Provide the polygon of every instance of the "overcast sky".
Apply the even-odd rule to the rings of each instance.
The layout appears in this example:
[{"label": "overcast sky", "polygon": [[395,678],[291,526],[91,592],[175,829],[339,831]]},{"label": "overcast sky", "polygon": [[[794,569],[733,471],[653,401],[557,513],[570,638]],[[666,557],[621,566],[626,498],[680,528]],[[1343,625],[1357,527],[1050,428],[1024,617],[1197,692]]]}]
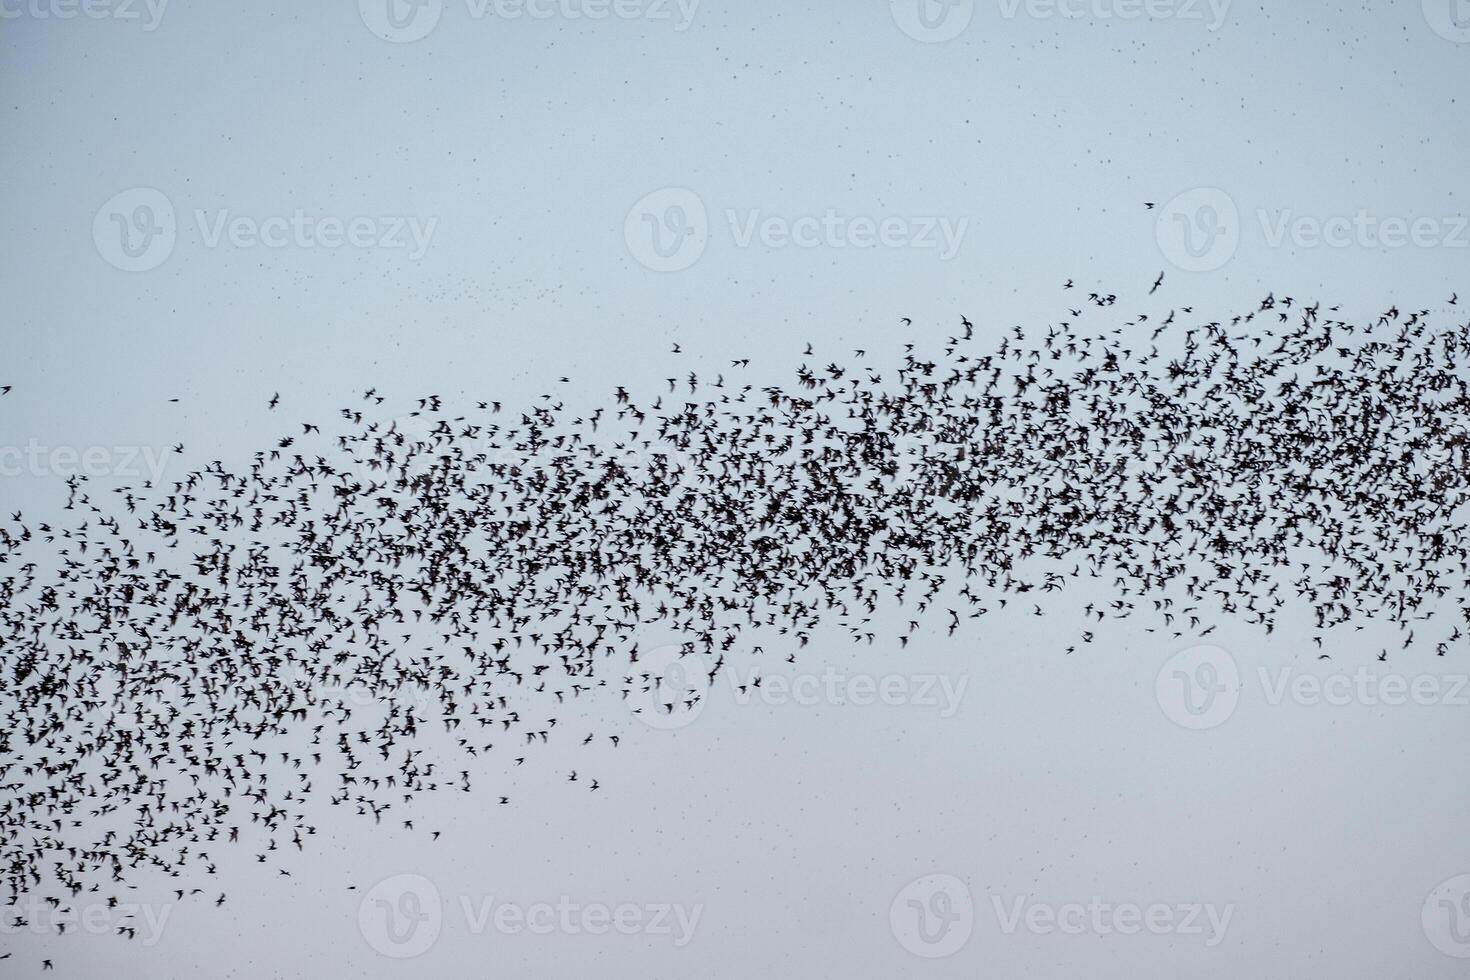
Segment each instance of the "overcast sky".
[{"label": "overcast sky", "polygon": [[[0,501],[35,514],[61,505],[65,475],[89,459],[104,483],[167,477],[221,458],[237,464],[300,421],[320,421],[376,385],[404,409],[421,393],[521,404],[568,374],[572,399],[604,400],[616,384],[656,391],[679,342],[688,367],[749,357],[760,381],[786,381],[804,344],[890,357],[912,336],[941,339],[965,313],[984,327],[1047,323],[1061,311],[1063,280],[1137,295],[1165,269],[1169,302],[1233,313],[1274,289],[1366,316],[1391,306],[1442,309],[1470,266],[1464,187],[1470,123],[1470,4],[1040,0],[365,0],[327,4],[0,0],[3,313],[0,318]],[[1397,673],[1436,685],[1426,703],[1387,704],[1378,678],[1318,704],[1290,684],[1371,665],[1377,637],[1363,635],[1318,665],[1305,618],[1268,639],[1237,621],[1195,651],[1127,623],[1106,632],[1090,657],[1064,658],[1086,590],[1041,621],[1023,613],[948,637],[938,622],[900,653],[889,622],[872,648],[820,634],[782,688],[747,703],[723,680],[690,725],[660,731],[619,716],[624,745],[594,758],[554,747],[514,779],[519,806],[495,808],[489,789],[419,802],[439,841],[338,818],[286,880],[222,853],[226,908],[164,901],[173,885],[142,885],[151,943],[106,936],[9,937],[23,975],[44,954],[70,977],[977,977],[1462,977],[1470,951],[1469,697],[1458,660],[1405,659]],[[1179,678],[1236,677],[1224,701],[1188,700]],[[562,782],[568,765],[596,774],[605,789],[594,798]]]}]

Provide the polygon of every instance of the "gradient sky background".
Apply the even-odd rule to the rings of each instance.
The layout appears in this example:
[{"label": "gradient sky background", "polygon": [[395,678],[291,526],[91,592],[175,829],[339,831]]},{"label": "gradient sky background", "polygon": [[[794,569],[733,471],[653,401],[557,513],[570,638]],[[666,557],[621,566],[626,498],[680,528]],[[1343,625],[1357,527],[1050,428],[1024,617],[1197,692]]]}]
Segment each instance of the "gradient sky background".
[{"label": "gradient sky background", "polygon": [[[143,449],[176,476],[218,458],[243,466],[253,450],[380,387],[397,413],[422,393],[521,404],[570,375],[569,404],[750,356],[752,383],[786,380],[804,345],[892,358],[904,341],[943,339],[965,313],[985,329],[1044,324],[1064,312],[1063,280],[1136,299],[1166,269],[1163,302],[1231,313],[1275,290],[1367,317],[1389,307],[1442,309],[1455,289],[1470,297],[1470,232],[1462,225],[1470,121],[1470,4],[1153,2],[1154,18],[1133,16],[1128,0],[1077,1],[1073,18],[1002,0],[929,6],[933,31],[920,28],[914,0],[702,0],[694,7],[626,0],[627,17],[591,18],[586,3],[477,7],[473,0],[400,6],[392,29],[382,2],[174,4],[62,20],[54,0],[0,0],[3,312],[0,316],[0,448],[105,448],[118,484],[123,458]],[[515,777],[516,807],[494,808],[488,771],[478,792],[419,804],[440,841],[338,819],[285,879],[221,852],[225,909],[178,904],[151,948],[109,937],[11,937],[21,976],[46,954],[67,977],[874,977],[1462,977],[1465,962],[1437,950],[1420,917],[1431,890],[1470,870],[1469,706],[1270,705],[1256,667],[1320,674],[1371,664],[1379,638],[1364,633],[1320,668],[1305,620],[1271,638],[1233,622],[1212,639],[1238,663],[1245,685],[1233,717],[1209,731],[1185,731],[1160,707],[1154,678],[1182,646],[1133,623],[1108,628],[1089,657],[1063,658],[1087,591],[1051,618],[1001,617],[949,639],[939,621],[900,655],[891,622],[871,649],[819,637],[798,669],[964,683],[959,705],[741,704],[721,681],[697,721],[671,732],[620,717],[624,747],[595,757],[554,748]],[[475,934],[459,903],[555,901],[701,906],[693,940],[678,948],[667,936]],[[992,902],[1084,903],[1233,906],[1225,940],[1208,948],[1202,936],[1005,934]],[[213,242],[221,215],[257,224],[298,211],[314,219],[403,218],[432,229],[426,249]],[[440,936],[421,956],[385,957],[359,921],[359,901],[378,881],[420,874],[444,900]],[[956,249],[740,241],[751,218],[790,221],[831,212],[841,217],[965,229]],[[974,901],[973,929],[951,956],[916,957],[890,926],[890,907],[917,878],[952,875]],[[1341,248],[1271,236],[1281,216],[1321,221],[1363,215],[1359,227],[1390,219],[1433,221],[1435,242],[1392,247],[1358,233]],[[0,478],[3,505],[37,514],[62,503],[64,472],[54,457]],[[127,272],[112,216],[162,199],[175,217]],[[660,272],[646,221],[676,228],[678,203],[694,234]],[[1460,658],[1404,657],[1392,666],[1406,676],[1466,669]],[[571,766],[603,781],[596,798],[561,782]],[[1177,213],[1203,253],[1182,248]]]}]

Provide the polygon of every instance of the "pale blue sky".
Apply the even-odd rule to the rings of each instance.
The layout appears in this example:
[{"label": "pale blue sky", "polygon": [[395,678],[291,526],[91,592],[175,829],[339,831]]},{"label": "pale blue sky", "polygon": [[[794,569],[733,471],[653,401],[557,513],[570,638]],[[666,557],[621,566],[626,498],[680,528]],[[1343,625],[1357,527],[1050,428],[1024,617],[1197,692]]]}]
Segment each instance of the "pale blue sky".
[{"label": "pale blue sky", "polygon": [[[673,341],[711,368],[749,355],[756,378],[785,379],[801,348],[893,350],[903,315],[935,339],[966,314],[984,327],[1045,323],[1060,311],[1062,280],[1136,291],[1167,269],[1171,301],[1228,311],[1275,289],[1356,311],[1441,306],[1470,270],[1464,179],[1470,129],[1470,32],[1456,27],[1454,3],[1151,2],[1152,20],[1121,0],[1050,5],[981,0],[918,20],[914,1],[624,0],[603,19],[594,0],[524,5],[447,0],[418,9],[346,3],[132,4],[99,19],[57,17],[64,0],[2,0],[0,77],[4,306],[0,313],[0,447],[97,448],[146,460],[183,441],[181,467],[239,460],[297,421],[324,419],[372,384],[395,394],[528,401],[565,373],[572,399],[602,400],[615,384],[661,386]],[[444,799],[440,844],[348,823],[286,883],[237,864],[228,911],[178,906],[156,945],[36,940],[67,977],[565,977],[1012,977],[1462,976],[1462,965],[1426,940],[1419,912],[1432,887],[1470,869],[1463,762],[1470,708],[1270,705],[1259,687],[1217,731],[1184,732],[1154,702],[1155,675],[1177,649],[1129,626],[1093,661],[1057,658],[1072,624],[1015,617],[968,636],[911,644],[899,671],[966,681],[954,714],[913,706],[741,705],[726,691],[680,732],[629,731],[629,750],[600,764],[608,790],[594,805],[564,794],[552,763],[519,793],[547,804],[488,814],[487,797]],[[428,877],[445,899],[701,905],[693,940],[680,948],[656,937],[479,935],[449,912],[436,945],[415,960],[380,957],[358,928],[358,892],[401,872]],[[1191,937],[1004,935],[991,901],[1233,904],[1227,939],[1212,949]],[[889,929],[890,902],[910,881],[931,873],[959,877],[975,898],[974,938],[950,957],[912,957]],[[1235,208],[1235,244],[1194,273],[1169,236],[1168,202],[1199,187],[1184,218],[1202,228],[1199,202]],[[1245,671],[1304,661],[1304,629],[1268,641],[1238,623],[1217,638]],[[52,456],[38,470],[0,477],[4,505],[40,511],[61,499],[62,477]],[[893,673],[894,652],[817,640],[808,669]],[[698,254],[677,253],[663,272],[637,230],[697,216]],[[1375,236],[1390,219],[1433,222],[1433,243],[1387,247]],[[1339,218],[1359,228],[1342,247],[1313,244],[1312,227]],[[124,253],[116,215],[163,234]]]}]

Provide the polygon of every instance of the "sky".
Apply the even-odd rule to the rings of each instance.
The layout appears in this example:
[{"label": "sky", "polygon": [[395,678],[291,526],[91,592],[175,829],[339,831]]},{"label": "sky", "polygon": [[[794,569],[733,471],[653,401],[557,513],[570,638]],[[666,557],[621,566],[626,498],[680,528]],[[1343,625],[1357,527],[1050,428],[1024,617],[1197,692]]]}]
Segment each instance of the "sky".
[{"label": "sky", "polygon": [[[566,398],[600,404],[617,385],[655,392],[682,346],[680,369],[751,357],[754,377],[786,381],[805,346],[894,358],[904,342],[942,339],[967,314],[982,330],[1046,324],[1065,312],[1062,282],[1136,297],[1163,271],[1168,302],[1235,312],[1274,290],[1371,316],[1389,307],[1445,309],[1470,265],[1464,174],[1470,139],[1470,2],[1372,4],[1163,0],[368,0],[327,4],[0,0],[1,383],[0,503],[35,514],[61,505],[66,477],[82,468],[104,485],[167,479],[217,459],[243,464],[255,449],[378,388],[391,416],[424,394],[525,404],[567,375]],[[1470,956],[1470,782],[1460,750],[1470,730],[1463,662],[1403,661],[1391,681],[1371,671],[1376,637],[1346,638],[1329,667],[1315,661],[1306,620],[1269,636],[1235,621],[1200,650],[1119,623],[1089,658],[1062,657],[1087,591],[1051,618],[1000,617],[949,638],[938,622],[910,645],[851,646],[835,632],[817,637],[783,687],[750,699],[721,679],[690,723],[663,730],[626,716],[624,746],[590,761],[570,750],[512,777],[521,807],[495,808],[487,792],[420,803],[439,841],[335,816],[288,881],[222,854],[227,906],[172,901],[168,882],[138,885],[146,942],[74,926],[66,936],[0,935],[23,971],[45,954],[65,977],[644,977],[1457,977]],[[594,769],[604,788],[594,800],[561,783],[568,764]]]}]

